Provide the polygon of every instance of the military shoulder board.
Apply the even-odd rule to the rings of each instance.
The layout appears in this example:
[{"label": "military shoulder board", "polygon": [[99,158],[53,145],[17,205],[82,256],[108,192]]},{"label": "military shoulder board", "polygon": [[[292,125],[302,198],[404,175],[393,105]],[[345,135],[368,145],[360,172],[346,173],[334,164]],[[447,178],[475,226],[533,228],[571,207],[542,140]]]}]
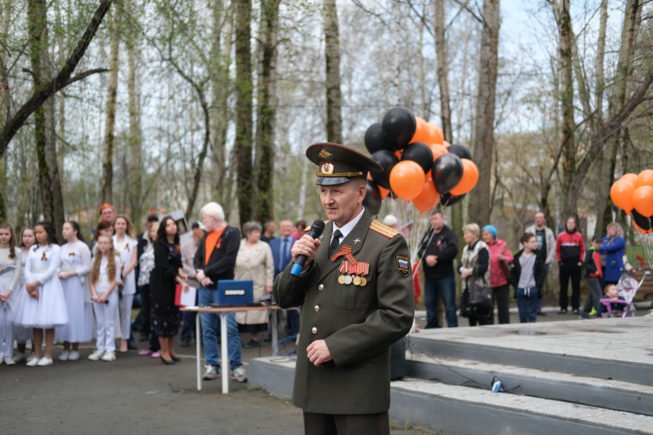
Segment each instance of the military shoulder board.
[{"label": "military shoulder board", "polygon": [[370,226],[370,230],[374,231],[388,238],[391,238],[400,233],[400,232],[392,228],[387,226],[376,220],[374,220]]}]

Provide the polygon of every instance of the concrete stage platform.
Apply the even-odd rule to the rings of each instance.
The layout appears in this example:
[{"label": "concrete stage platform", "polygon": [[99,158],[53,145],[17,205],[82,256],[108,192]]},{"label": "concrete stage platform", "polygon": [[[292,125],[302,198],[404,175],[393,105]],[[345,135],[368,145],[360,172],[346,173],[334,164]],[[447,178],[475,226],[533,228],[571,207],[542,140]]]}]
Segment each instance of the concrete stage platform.
[{"label": "concrete stage platform", "polygon": [[[391,418],[401,423],[417,425],[445,434],[528,434],[587,433],[597,434],[642,433],[653,434],[653,316],[625,319],[602,319],[425,330],[411,336],[407,352],[407,378],[392,383]],[[251,384],[258,385],[281,397],[291,397],[295,361],[289,358],[262,358],[251,361],[249,376]],[[507,392],[493,393],[491,387],[492,379],[500,379]]]}]

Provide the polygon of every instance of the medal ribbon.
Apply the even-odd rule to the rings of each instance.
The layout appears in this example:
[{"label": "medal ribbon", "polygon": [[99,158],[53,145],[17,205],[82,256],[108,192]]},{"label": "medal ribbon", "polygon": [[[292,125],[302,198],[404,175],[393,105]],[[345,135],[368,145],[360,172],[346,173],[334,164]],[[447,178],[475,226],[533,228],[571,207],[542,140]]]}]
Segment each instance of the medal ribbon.
[{"label": "medal ribbon", "polygon": [[[330,259],[333,263],[334,262],[339,258],[343,256],[351,256],[352,250],[353,249],[349,246],[343,245],[331,257]],[[352,256],[351,258],[355,261],[354,257]]]}]

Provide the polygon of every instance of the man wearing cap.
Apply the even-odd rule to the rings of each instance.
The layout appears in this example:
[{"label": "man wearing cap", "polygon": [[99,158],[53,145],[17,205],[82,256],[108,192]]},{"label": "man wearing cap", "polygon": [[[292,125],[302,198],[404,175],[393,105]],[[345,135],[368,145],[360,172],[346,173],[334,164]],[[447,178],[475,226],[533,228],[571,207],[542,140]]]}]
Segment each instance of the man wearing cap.
[{"label": "man wearing cap", "polygon": [[[293,261],[275,280],[274,293],[280,307],[303,306],[292,403],[303,409],[305,434],[390,434],[388,412],[390,401],[389,347],[408,332],[413,322],[414,304],[408,246],[400,233],[372,219],[362,206],[366,190],[367,171],[381,171],[381,167],[364,155],[341,145],[325,143],[310,145],[306,153],[309,160],[318,165],[317,178],[321,202],[328,221],[321,237],[314,239],[306,233],[295,243],[291,252]],[[289,272],[299,255],[307,257],[303,270],[297,278]]]}]

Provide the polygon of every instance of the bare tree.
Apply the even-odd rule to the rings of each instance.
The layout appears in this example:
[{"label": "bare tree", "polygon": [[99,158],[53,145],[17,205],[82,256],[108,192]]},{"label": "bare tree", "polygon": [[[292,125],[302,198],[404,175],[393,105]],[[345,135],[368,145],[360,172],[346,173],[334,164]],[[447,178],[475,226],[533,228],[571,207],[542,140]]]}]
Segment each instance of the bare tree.
[{"label": "bare tree", "polygon": [[[132,220],[138,225],[140,223],[143,208],[142,165],[142,142],[140,100],[139,84],[137,80],[138,74],[138,35],[133,26],[129,26],[126,30],[126,42],[128,75],[127,82],[128,94],[129,126],[128,145],[129,151],[128,180],[126,187],[129,207]],[[137,21],[139,14],[135,13],[134,0],[125,0],[124,6],[126,15]]]},{"label": "bare tree", "polygon": [[327,138],[328,142],[342,143],[342,100],[340,74],[340,55],[339,32],[338,18],[336,0],[323,0],[323,6],[322,10],[324,25],[325,47],[326,82],[327,120],[326,124]]},{"label": "bare tree", "polygon": [[[35,145],[39,170],[39,185],[44,216],[45,220],[52,223],[60,235],[64,219],[64,208],[61,182],[58,165],[55,129],[54,99],[48,99],[43,105],[36,109],[34,120]],[[49,80],[49,42],[47,16],[47,8],[45,0],[36,0],[28,3],[28,30],[30,37],[30,57],[35,90],[37,89]]]},{"label": "bare tree", "polygon": [[[7,60],[5,56],[5,50],[1,48],[0,53],[0,125],[4,125],[9,115],[10,102],[8,73],[7,68]],[[3,154],[0,158],[0,222],[5,222],[7,218],[6,206],[7,182],[7,156]],[[12,10],[12,2],[9,0],[3,0],[0,10],[0,47],[5,47],[10,25],[10,17]]]},{"label": "bare tree", "polygon": [[483,0],[483,22],[479,58],[478,94],[476,104],[476,113],[474,131],[474,156],[479,172],[479,180],[475,189],[471,194],[469,209],[470,218],[479,223],[488,223],[490,219],[490,192],[495,141],[494,136],[494,130],[496,99],[496,89],[498,66],[499,31],[500,25],[500,0]]}]

